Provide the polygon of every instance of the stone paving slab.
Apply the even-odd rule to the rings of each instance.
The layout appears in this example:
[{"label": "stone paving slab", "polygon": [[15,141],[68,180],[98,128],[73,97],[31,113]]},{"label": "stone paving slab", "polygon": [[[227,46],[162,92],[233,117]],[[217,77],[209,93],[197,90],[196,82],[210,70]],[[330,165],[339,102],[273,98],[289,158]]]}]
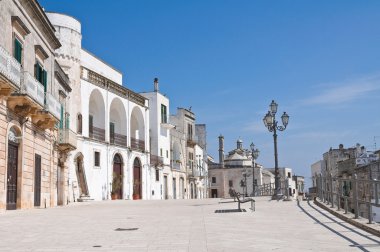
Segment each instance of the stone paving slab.
[{"label": "stone paving slab", "polygon": [[[300,208],[295,201],[272,201],[267,197],[256,198],[256,212],[249,211],[250,204],[241,205],[248,211],[237,213],[215,213],[215,210],[230,209],[237,209],[237,203],[226,203],[220,204],[220,199],[152,201],[119,201],[87,202],[58,208],[0,212],[0,251],[219,251],[354,251],[380,251],[380,241],[368,233],[358,230],[353,226],[351,230],[340,225],[333,215],[326,217],[314,206],[302,201]],[[128,230],[122,231],[114,231],[119,228]]]}]

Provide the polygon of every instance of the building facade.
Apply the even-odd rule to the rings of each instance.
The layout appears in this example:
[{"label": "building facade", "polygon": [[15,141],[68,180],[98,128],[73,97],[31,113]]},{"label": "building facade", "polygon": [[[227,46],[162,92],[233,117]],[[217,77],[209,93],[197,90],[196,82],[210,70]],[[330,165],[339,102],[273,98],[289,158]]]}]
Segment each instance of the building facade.
[{"label": "building facade", "polygon": [[66,200],[71,201],[92,199],[96,200],[115,199],[149,199],[151,195],[151,189],[149,163],[149,148],[147,144],[149,139],[149,113],[148,100],[142,96],[122,86],[122,74],[111,66],[82,48],[81,43],[81,23],[74,18],[66,15],[55,13],[47,13],[49,18],[55,27],[62,46],[57,53],[57,59],[69,75],[74,95],[70,113],[76,120],[70,126],[77,136],[77,148],[67,159],[65,163],[69,170],[69,191]]},{"label": "building facade", "polygon": [[18,209],[38,207],[49,207],[67,203],[61,200],[67,193],[68,188],[63,182],[67,179],[68,171],[61,165],[66,156],[76,147],[75,139],[70,139],[70,114],[64,112],[69,109],[71,88],[69,80],[56,59],[55,52],[62,46],[55,34],[55,30],[38,2],[31,0],[21,0],[17,1],[5,0],[0,2],[0,57],[0,185],[0,209]]}]

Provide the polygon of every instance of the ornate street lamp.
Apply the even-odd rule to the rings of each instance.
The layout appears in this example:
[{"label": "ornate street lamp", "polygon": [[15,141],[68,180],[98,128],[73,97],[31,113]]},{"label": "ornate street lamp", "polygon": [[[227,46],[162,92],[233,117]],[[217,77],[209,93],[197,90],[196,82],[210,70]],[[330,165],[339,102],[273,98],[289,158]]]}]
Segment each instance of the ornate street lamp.
[{"label": "ornate street lamp", "polygon": [[255,195],[256,188],[255,188],[257,184],[255,181],[255,173],[254,173],[256,165],[255,161],[258,157],[260,152],[257,148],[255,150],[255,144],[254,146],[253,141],[250,145],[251,152],[252,158],[252,165],[253,169],[252,172],[253,181],[252,185],[253,185],[252,195],[253,197],[257,195]]},{"label": "ornate street lamp", "polygon": [[268,128],[269,132],[273,132],[274,144],[275,167],[275,191],[273,197],[273,199],[278,199],[278,196],[280,192],[280,186],[279,184],[280,180],[278,164],[277,142],[277,130],[281,131],[285,130],[288,124],[289,120],[289,116],[285,111],[281,117],[281,118],[283,126],[279,126],[275,116],[277,112],[278,105],[273,99],[269,107],[269,109],[270,109],[263,119],[264,125]]}]

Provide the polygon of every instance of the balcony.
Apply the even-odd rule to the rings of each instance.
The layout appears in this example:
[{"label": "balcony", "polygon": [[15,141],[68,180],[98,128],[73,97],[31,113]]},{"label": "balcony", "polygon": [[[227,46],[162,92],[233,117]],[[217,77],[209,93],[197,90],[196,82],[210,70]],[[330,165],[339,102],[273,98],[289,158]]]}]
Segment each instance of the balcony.
[{"label": "balcony", "polygon": [[46,100],[45,109],[50,113],[57,119],[60,120],[61,109],[61,105],[57,99],[51,94],[50,93],[46,93]]},{"label": "balcony", "polygon": [[20,88],[21,80],[21,66],[17,60],[2,47],[0,45],[0,96],[7,96],[7,97],[13,92],[19,89]]},{"label": "balcony", "polygon": [[90,127],[89,130],[89,138],[101,141],[105,141],[105,130],[100,128],[94,127]]},{"label": "balcony", "polygon": [[194,137],[188,136],[187,139],[187,147],[189,147],[193,148],[198,142],[198,139],[195,135]]},{"label": "balcony", "polygon": [[181,170],[181,162],[178,160],[171,160],[171,168],[175,170]]},{"label": "balcony", "polygon": [[8,98],[7,107],[12,110],[16,113],[24,117],[36,114],[38,110],[42,110],[44,106],[44,89],[43,85],[36,80],[30,73],[24,71],[23,76],[21,83],[20,91],[14,93]]},{"label": "balcony", "polygon": [[132,150],[141,151],[145,151],[145,141],[141,140],[131,137],[131,146]]},{"label": "balcony", "polygon": [[110,143],[113,144],[121,146],[125,146],[126,148],[127,144],[127,136],[120,134],[115,133],[110,135]]},{"label": "balcony", "polygon": [[76,149],[77,143],[76,133],[75,133],[69,129],[59,129],[59,134],[58,141],[59,147],[58,147],[60,151],[71,151]]},{"label": "balcony", "polygon": [[161,166],[163,165],[163,157],[158,156],[154,155],[151,154],[150,157],[150,162],[151,166],[156,166],[154,167]]}]

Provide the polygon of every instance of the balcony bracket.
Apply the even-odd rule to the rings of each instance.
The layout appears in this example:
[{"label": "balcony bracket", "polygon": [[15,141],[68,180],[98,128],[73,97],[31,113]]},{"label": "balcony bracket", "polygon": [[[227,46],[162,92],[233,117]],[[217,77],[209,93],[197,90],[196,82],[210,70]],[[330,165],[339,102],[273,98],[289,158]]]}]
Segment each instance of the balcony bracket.
[{"label": "balcony bracket", "polygon": [[57,120],[52,117],[47,111],[38,111],[37,114],[32,115],[32,122],[40,128],[45,129],[52,129],[57,122]]}]

